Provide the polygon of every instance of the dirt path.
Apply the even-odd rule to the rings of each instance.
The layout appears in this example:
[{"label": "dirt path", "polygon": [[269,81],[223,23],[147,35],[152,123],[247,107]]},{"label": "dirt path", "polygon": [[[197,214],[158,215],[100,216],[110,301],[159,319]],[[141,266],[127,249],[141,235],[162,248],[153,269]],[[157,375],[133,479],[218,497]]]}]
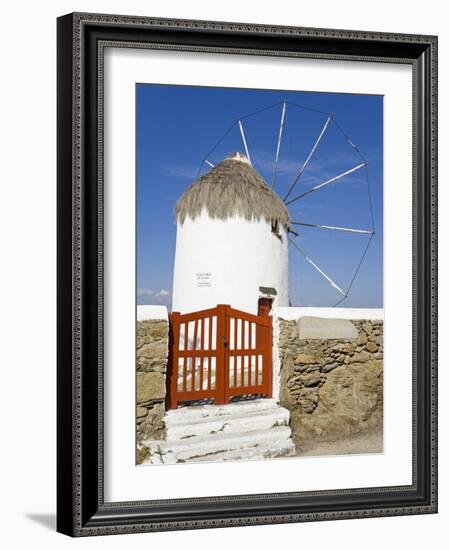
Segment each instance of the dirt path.
[{"label": "dirt path", "polygon": [[359,434],[340,439],[334,441],[322,442],[311,442],[296,444],[297,451],[296,456],[312,456],[335,455],[356,454],[379,453],[383,453],[383,435],[381,430],[374,432]]}]

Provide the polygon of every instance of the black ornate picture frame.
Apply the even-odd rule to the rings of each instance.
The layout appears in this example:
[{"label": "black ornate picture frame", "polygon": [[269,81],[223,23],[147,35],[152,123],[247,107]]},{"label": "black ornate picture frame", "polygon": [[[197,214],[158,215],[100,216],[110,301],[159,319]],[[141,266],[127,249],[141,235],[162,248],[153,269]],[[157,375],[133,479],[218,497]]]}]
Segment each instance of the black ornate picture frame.
[{"label": "black ornate picture frame", "polygon": [[[340,519],[431,513],[437,513],[437,40],[435,36],[393,34],[353,31],[75,13],[58,18],[58,408],[58,472],[57,530],[68,535],[80,536]],[[280,56],[351,61],[410,64],[413,71],[413,393],[413,479],[412,485],[293,493],[241,495],[223,497],[183,498],[156,502],[149,493],[147,501],[110,503],[103,500],[103,279],[107,274],[103,273],[103,111],[103,56],[105,43],[125,48],[152,48],[261,56]]]}]

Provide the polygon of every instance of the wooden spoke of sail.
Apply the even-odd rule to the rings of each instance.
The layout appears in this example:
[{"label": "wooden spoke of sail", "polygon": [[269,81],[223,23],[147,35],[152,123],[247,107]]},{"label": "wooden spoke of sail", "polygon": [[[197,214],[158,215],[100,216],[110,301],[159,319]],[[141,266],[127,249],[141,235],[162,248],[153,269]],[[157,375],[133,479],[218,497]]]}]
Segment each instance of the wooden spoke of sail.
[{"label": "wooden spoke of sail", "polygon": [[326,274],[312,259],[308,257],[299,245],[289,238],[290,243],[295,247],[308,263],[313,266],[316,271],[325,279],[326,279],[328,283],[344,297],[346,298],[347,294],[331,279],[331,277]]},{"label": "wooden spoke of sail", "polygon": [[316,141],[304,163],[301,169],[293,182],[284,198],[284,202],[285,202],[293,190],[306,168],[308,164],[319,144],[322,138],[325,133],[332,118],[332,115],[329,115]]},{"label": "wooden spoke of sail", "polygon": [[315,191],[339,180],[352,173],[353,173],[366,166],[368,163],[364,162],[324,182],[313,187],[307,191],[285,203],[287,205],[291,204],[296,201]]},{"label": "wooden spoke of sail", "polygon": [[374,231],[370,230],[352,228],[336,226],[324,225],[320,224],[316,224],[301,222],[291,221],[290,223],[294,225],[324,229],[330,230],[334,230],[353,233],[374,235]]},{"label": "wooden spoke of sail", "polygon": [[286,109],[286,104],[285,100],[282,104],[282,108],[280,124],[279,133],[276,152],[274,170],[273,169],[272,183],[272,187],[275,188],[277,168],[279,159],[280,148],[282,136],[284,124]]},{"label": "wooden spoke of sail", "polygon": [[238,123],[241,135],[245,150],[247,158],[251,165],[251,161],[248,149],[244,131],[243,126],[241,120],[238,120]]}]

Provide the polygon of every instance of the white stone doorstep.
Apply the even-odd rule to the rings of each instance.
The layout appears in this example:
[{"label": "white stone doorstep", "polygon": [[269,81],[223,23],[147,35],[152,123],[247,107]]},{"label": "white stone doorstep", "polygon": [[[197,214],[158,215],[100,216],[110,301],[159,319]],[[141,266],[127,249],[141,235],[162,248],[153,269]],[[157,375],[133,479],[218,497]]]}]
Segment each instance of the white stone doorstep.
[{"label": "white stone doorstep", "polygon": [[160,305],[137,305],[137,321],[152,320],[163,320],[168,321],[168,311],[166,306]]},{"label": "white stone doorstep", "polygon": [[286,320],[296,320],[305,317],[317,317],[331,319],[362,320],[384,320],[384,308],[347,308],[317,307],[278,307],[273,309],[273,316],[279,319]]}]

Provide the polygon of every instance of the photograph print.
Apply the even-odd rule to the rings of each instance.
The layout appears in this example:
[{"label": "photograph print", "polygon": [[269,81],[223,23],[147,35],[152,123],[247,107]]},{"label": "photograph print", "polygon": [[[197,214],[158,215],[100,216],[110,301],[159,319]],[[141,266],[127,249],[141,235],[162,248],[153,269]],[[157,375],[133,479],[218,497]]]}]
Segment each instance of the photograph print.
[{"label": "photograph print", "polygon": [[172,464],[374,453],[383,453],[383,96],[373,95],[188,86],[141,83],[136,85],[136,211],[137,215],[136,318],[136,465]]}]

